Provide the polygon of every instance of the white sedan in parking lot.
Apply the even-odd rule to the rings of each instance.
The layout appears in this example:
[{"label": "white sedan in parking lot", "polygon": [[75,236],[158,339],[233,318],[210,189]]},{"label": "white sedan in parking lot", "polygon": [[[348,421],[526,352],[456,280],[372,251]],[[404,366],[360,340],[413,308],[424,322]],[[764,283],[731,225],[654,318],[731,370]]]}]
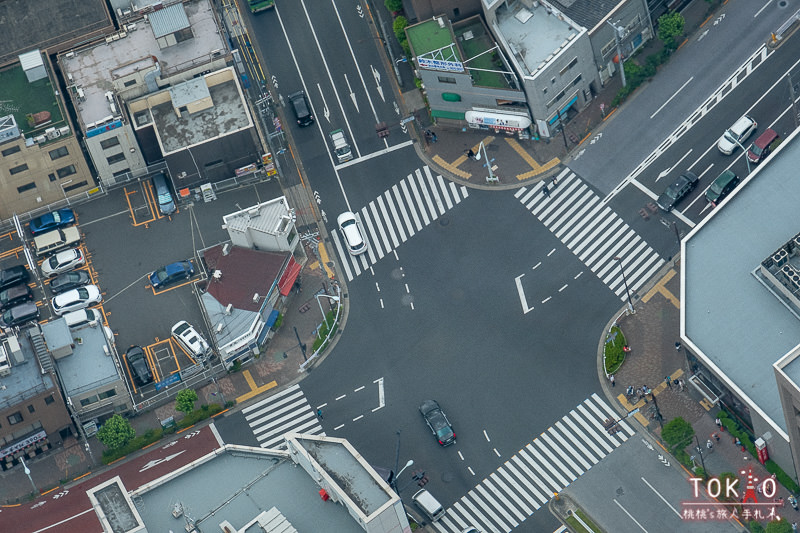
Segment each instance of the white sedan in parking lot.
[{"label": "white sedan in parking lot", "polygon": [[85,261],[84,253],[78,248],[72,248],[58,253],[42,262],[41,267],[42,274],[46,277],[52,277],[67,272],[84,265]]},{"label": "white sedan in parking lot", "polygon": [[52,301],[52,306],[55,313],[60,316],[65,313],[82,309],[102,301],[102,296],[98,287],[94,285],[88,285],[83,287],[77,288],[58,295]]}]

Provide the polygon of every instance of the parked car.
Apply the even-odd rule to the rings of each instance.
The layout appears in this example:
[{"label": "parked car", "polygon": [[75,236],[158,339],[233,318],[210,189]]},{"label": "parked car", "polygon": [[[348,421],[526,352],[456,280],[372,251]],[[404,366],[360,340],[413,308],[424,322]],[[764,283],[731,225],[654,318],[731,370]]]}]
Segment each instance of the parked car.
[{"label": "parked car", "polygon": [[161,289],[177,281],[191,278],[195,272],[194,268],[189,261],[178,261],[162,267],[150,274],[149,279],[151,284],[154,289]]},{"label": "parked car", "polygon": [[177,210],[168,181],[167,177],[162,171],[152,178],[152,182],[155,192],[159,209],[162,215],[168,216],[174,214]]},{"label": "parked car", "polygon": [[0,309],[7,309],[26,302],[33,300],[33,293],[29,286],[25,284],[19,284],[2,290],[0,293]]},{"label": "parked car", "polygon": [[707,200],[712,206],[716,206],[720,202],[739,184],[740,180],[736,174],[730,170],[726,170],[720,174],[706,191],[705,196]]},{"label": "parked car", "polygon": [[54,294],[58,294],[89,284],[91,279],[87,271],[81,270],[62,273],[50,281],[49,287]]},{"label": "parked car", "polygon": [[39,309],[35,303],[36,302],[27,302],[15,306],[3,312],[0,316],[0,327],[9,328],[22,325],[28,322],[38,321],[40,316]]},{"label": "parked car", "polygon": [[456,442],[456,436],[452,427],[444,412],[441,409],[438,403],[434,400],[426,400],[420,405],[419,409],[427,424],[433,434],[437,439],[440,445],[447,446]]},{"label": "parked car", "polygon": [[699,179],[694,173],[687,171],[678,177],[675,181],[671,183],[659,197],[657,201],[658,206],[665,211],[669,212],[688,194],[696,187]]},{"label": "parked car", "polygon": [[337,221],[340,232],[343,236],[347,248],[350,254],[357,255],[364,253],[367,249],[367,245],[357,219],[352,212],[346,211],[338,216]]},{"label": "parked car", "polygon": [[757,128],[757,122],[751,117],[745,114],[741,117],[728,129],[724,133],[720,138],[717,145],[720,152],[726,155],[731,155],[739,145],[744,145],[744,143]]},{"label": "parked car", "polygon": [[52,277],[75,269],[81,266],[85,265],[85,256],[79,248],[72,248],[58,253],[42,262],[41,266],[42,274],[46,277]]},{"label": "parked car", "polygon": [[196,359],[205,357],[209,354],[210,350],[209,346],[205,339],[200,335],[194,327],[185,321],[180,321],[173,326],[171,330],[172,335],[181,346],[191,357]]},{"label": "parked car", "polygon": [[27,283],[30,278],[30,273],[24,265],[17,265],[0,271],[0,290],[9,287],[20,284]]},{"label": "parked car", "polygon": [[140,346],[133,345],[127,350],[125,355],[128,363],[133,381],[139,386],[143,386],[153,381],[153,377],[143,350]]},{"label": "parked car", "polygon": [[44,214],[31,220],[29,224],[29,228],[32,235],[37,235],[52,230],[68,226],[75,223],[75,216],[72,209],[66,208]]},{"label": "parked car", "polygon": [[52,299],[52,306],[55,313],[60,316],[68,312],[79,310],[102,301],[102,296],[98,287],[94,285],[88,285],[86,286],[77,288],[58,295]]},{"label": "parked car", "polygon": [[303,91],[299,91],[291,94],[288,97],[297,120],[297,124],[302,127],[311,125],[314,121],[314,118],[307,97]]},{"label": "parked car", "polygon": [[759,163],[769,155],[772,145],[780,137],[775,130],[768,128],[760,135],[756,139],[750,147],[747,153],[747,157],[749,161],[755,164]]},{"label": "parked car", "polygon": [[96,325],[102,322],[102,315],[99,310],[91,309],[79,309],[81,310],[65,313],[62,317],[69,328],[78,328],[87,324],[92,324]]}]

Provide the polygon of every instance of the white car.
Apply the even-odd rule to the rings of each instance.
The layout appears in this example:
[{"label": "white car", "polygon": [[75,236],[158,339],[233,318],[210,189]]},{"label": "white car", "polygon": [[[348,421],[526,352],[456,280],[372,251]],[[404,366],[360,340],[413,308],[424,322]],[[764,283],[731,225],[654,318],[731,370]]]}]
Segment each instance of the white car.
[{"label": "white car", "polygon": [[718,142],[718,148],[720,152],[726,155],[731,155],[739,145],[744,146],[745,141],[757,129],[757,122],[752,118],[745,114],[736,121],[722,136]]},{"label": "white car", "polygon": [[349,253],[353,255],[358,255],[364,253],[367,249],[367,244],[364,238],[358,220],[352,212],[348,211],[338,215],[337,221],[340,231],[344,238]]},{"label": "white car", "polygon": [[42,262],[41,266],[42,274],[46,277],[53,277],[65,272],[67,272],[79,267],[85,265],[85,258],[83,252],[78,248],[72,248],[58,253]]},{"label": "white car", "polygon": [[203,337],[186,321],[180,321],[173,326],[171,330],[172,335],[183,349],[193,358],[201,358],[207,356],[210,351],[209,345]]},{"label": "white car", "polygon": [[82,309],[102,301],[102,297],[99,288],[94,285],[88,285],[83,287],[77,288],[58,295],[52,301],[52,306],[56,314],[60,316],[66,313]]}]

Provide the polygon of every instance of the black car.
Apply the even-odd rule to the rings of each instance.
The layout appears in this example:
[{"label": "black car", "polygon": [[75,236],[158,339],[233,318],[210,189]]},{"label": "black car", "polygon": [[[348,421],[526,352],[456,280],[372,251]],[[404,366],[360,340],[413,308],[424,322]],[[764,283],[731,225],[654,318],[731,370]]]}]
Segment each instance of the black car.
[{"label": "black car", "polygon": [[126,352],[126,356],[132,377],[135,383],[140,386],[143,386],[153,381],[153,378],[143,350],[140,346],[132,345]]},{"label": "black car", "polygon": [[718,204],[738,185],[740,181],[737,175],[732,170],[726,170],[716,179],[708,189],[705,194],[707,201],[714,207]]},{"label": "black car", "polygon": [[4,289],[0,292],[0,309],[6,309],[32,300],[34,295],[30,287],[24,284],[20,284]]},{"label": "black car", "polygon": [[27,302],[15,306],[3,312],[0,316],[0,326],[7,328],[24,325],[26,323],[39,320],[40,316],[39,309],[34,302]]},{"label": "black car", "polygon": [[696,187],[699,179],[694,173],[687,171],[682,174],[672,183],[665,190],[659,197],[657,201],[658,206],[665,211],[669,212],[687,195]]},{"label": "black car", "polygon": [[310,125],[314,122],[314,118],[311,112],[309,103],[304,91],[299,91],[291,94],[288,97],[292,105],[293,110],[297,120],[298,125],[302,127]]},{"label": "black car", "polygon": [[50,282],[50,289],[54,294],[58,294],[86,285],[90,283],[91,279],[88,272],[81,270],[64,273],[58,276]]},{"label": "black car", "polygon": [[23,265],[18,265],[13,267],[0,271],[0,290],[19,284],[26,283],[30,280],[30,275],[28,269]]},{"label": "black car", "polygon": [[440,445],[447,446],[456,442],[456,436],[450,423],[445,414],[441,409],[438,403],[434,400],[426,400],[420,405],[419,409],[427,424],[434,435],[437,439]]}]

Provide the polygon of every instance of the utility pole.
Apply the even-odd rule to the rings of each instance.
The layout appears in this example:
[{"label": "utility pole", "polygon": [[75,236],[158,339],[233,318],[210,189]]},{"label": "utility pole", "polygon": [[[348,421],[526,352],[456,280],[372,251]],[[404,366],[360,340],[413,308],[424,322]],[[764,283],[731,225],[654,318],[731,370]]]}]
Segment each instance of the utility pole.
[{"label": "utility pole", "polygon": [[618,62],[620,69],[622,86],[626,88],[626,80],[624,70],[623,59],[621,49],[620,31],[623,29],[608,21],[609,26],[610,24],[614,31]]}]

